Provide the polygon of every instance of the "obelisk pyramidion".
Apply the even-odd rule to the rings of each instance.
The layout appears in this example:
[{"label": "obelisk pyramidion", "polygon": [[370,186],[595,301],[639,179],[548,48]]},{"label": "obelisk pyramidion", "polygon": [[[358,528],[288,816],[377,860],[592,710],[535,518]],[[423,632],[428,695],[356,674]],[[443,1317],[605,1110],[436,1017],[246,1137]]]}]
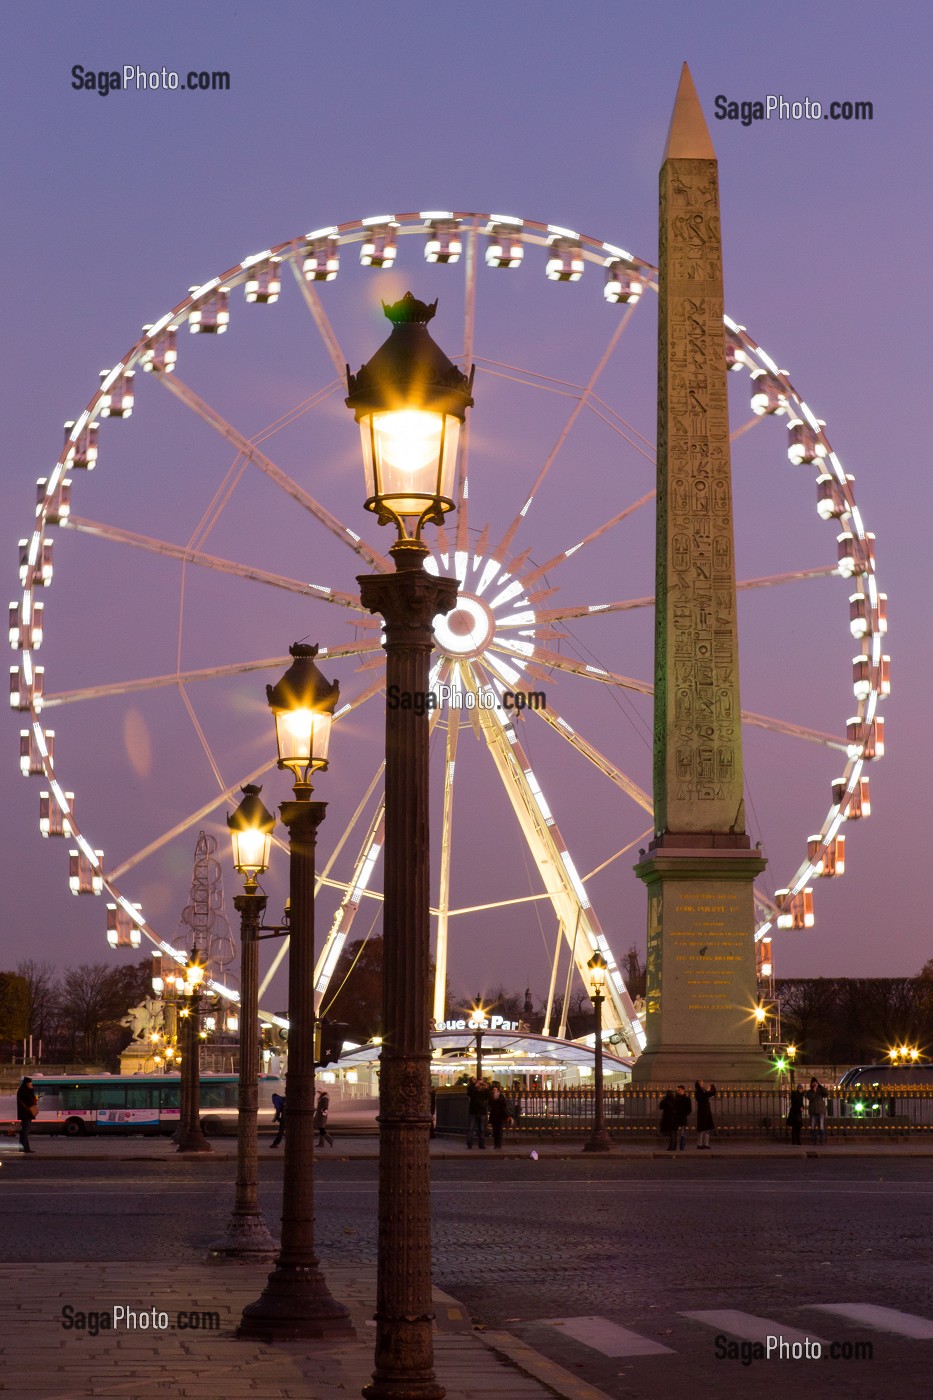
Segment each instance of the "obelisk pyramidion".
[{"label": "obelisk pyramidion", "polygon": [[717,161],[690,72],[684,63],[660,174],[656,608],[654,755],[655,836],[635,871],[648,888],[646,1021],[647,1047],[632,1071],[634,1083],[753,1082],[765,1078],[770,1068],[759,1044],[757,1024],[753,880],[766,863],[745,832],[736,601]]}]

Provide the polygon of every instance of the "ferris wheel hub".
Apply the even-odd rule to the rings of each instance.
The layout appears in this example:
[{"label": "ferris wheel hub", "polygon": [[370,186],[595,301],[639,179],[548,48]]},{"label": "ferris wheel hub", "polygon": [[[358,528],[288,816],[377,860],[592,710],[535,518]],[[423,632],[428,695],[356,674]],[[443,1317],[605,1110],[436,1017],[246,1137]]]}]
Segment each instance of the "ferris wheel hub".
[{"label": "ferris wheel hub", "polygon": [[435,619],[434,628],[437,647],[444,654],[453,659],[471,659],[481,655],[494,637],[496,628],[493,612],[481,599],[470,593],[459,593],[456,609],[449,615]]}]

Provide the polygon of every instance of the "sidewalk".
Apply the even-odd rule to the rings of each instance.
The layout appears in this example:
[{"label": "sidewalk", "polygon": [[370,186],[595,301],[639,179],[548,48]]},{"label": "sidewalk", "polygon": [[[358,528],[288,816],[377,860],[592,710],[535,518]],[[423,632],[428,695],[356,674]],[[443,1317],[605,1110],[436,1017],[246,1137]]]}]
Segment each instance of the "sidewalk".
[{"label": "sidewalk", "polygon": [[[188,1265],[125,1263],[0,1265],[0,1393],[22,1400],[83,1400],[92,1396],[115,1400],[150,1400],[157,1396],[196,1397],[200,1400],[298,1400],[352,1400],[373,1374],[375,1268],[338,1266],[325,1270],[332,1294],[349,1309],[357,1337],[346,1341],[268,1345],[234,1338],[234,1329],[244,1305],[259,1296],[270,1266],[231,1263]],[[607,1400],[604,1395],[509,1334],[476,1332],[458,1301],[435,1289],[435,1369],[451,1400]],[[154,1313],[158,1326],[128,1328],[121,1323],[92,1337],[87,1327],[62,1328],[62,1308],[74,1309],[66,1318],[114,1312],[115,1305],[138,1315]],[[203,1325],[219,1313],[219,1328],[191,1326],[193,1313]],[[185,1313],[181,1329],[174,1325],[179,1313]]]},{"label": "sidewalk", "polygon": [[[463,1138],[439,1137],[431,1140],[431,1160],[528,1160],[536,1152],[539,1159],[597,1162],[608,1159],[631,1161],[686,1159],[709,1162],[719,1159],[784,1159],[877,1157],[886,1159],[933,1158],[933,1134],[917,1134],[910,1137],[830,1139],[824,1146],[794,1145],[783,1141],[714,1139],[712,1151],[698,1156],[694,1142],[689,1139],[685,1152],[669,1153],[659,1139],[637,1140],[616,1139],[609,1154],[583,1153],[583,1138],[566,1140],[512,1138],[498,1151],[488,1143],[482,1158],[476,1148],[468,1154]],[[45,1160],[120,1161],[209,1161],[236,1157],[236,1140],[231,1137],[211,1138],[212,1152],[178,1154],[168,1137],[116,1137],[90,1136],[73,1139],[58,1135],[34,1133],[32,1139],[36,1154]],[[321,1148],[317,1154],[321,1160],[376,1160],[380,1151],[376,1132],[342,1134],[336,1130],[334,1148]],[[259,1137],[260,1161],[282,1162],[281,1150],[271,1150],[271,1136]],[[14,1138],[0,1138],[0,1161],[22,1158]]]}]

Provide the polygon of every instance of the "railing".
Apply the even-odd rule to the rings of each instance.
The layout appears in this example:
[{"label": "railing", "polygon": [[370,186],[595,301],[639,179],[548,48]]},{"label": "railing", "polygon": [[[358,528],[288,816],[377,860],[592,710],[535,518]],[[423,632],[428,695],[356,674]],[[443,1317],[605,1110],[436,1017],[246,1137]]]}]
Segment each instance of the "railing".
[{"label": "railing", "polygon": [[[884,1137],[933,1133],[933,1088],[908,1089],[898,1086],[896,1090],[830,1090],[825,1127],[827,1139]],[[595,1109],[594,1088],[504,1089],[514,1118],[509,1133],[527,1137],[580,1138],[591,1132]],[[767,1086],[720,1088],[711,1103],[717,1139],[790,1139],[791,1130],[787,1123],[790,1089]],[[607,1088],[602,1096],[606,1129],[614,1140],[647,1140],[659,1137],[661,1089]],[[467,1097],[464,1089],[437,1092],[437,1132],[443,1135],[465,1135],[467,1124]],[[809,1142],[810,1120],[805,1101],[801,1125],[803,1142]],[[692,1112],[687,1131],[695,1127],[696,1105],[691,1092]]]}]

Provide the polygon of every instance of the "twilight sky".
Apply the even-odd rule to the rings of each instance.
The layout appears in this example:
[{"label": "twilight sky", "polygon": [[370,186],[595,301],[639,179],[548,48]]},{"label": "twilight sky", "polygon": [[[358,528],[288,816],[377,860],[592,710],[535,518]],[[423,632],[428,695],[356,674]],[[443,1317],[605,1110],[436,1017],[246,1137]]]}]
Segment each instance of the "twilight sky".
[{"label": "twilight sky", "polygon": [[[48,475],[61,448],[62,423],[80,414],[108,368],[189,291],[253,253],[319,228],[379,214],[426,210],[498,212],[568,228],[657,260],[657,172],[682,60],[689,61],[720,163],[727,312],[792,376],[851,475],[889,601],[892,695],[885,705],[887,753],[871,770],[871,819],[848,824],[847,874],[815,883],[816,926],[775,942],[778,975],[909,975],[931,955],[921,831],[928,760],[925,700],[931,689],[925,573],[931,488],[919,418],[926,399],[927,311],[931,303],[928,61],[933,21],[919,6],[866,4],[614,3],[440,6],[414,2],[133,7],[104,0],[80,8],[58,3],[6,7],[3,44],[4,460],[0,486],[8,595],[17,598],[17,540],[30,532],[37,477]],[[376,637],[345,610],[112,543],[58,530],[41,653],[48,692],[283,655],[304,636],[331,647]],[[188,687],[189,711],[175,687],[46,709],[61,786],[75,792],[78,823],[112,870],[269,759],[274,742],[262,694],[275,669]],[[251,468],[206,536],[201,524],[237,453],[142,373],[132,419],[102,424],[98,469],[75,475],[74,513],[290,577],[350,591],[361,562]],[[476,404],[471,417],[470,530],[502,536],[565,429],[575,401],[565,388],[588,383],[624,311],[604,304],[597,266],[572,287],[547,282],[541,248],[529,248],[520,270],[476,273]],[[334,369],[290,273],[277,306],[249,306],[233,291],[230,332],[220,339],[179,334],[179,375],[249,438],[269,431],[263,450],[341,520],[384,554],[391,541],[364,512],[357,433],[338,389],[302,415],[280,421],[334,379]],[[637,434],[654,443],[655,296],[646,294],[597,382],[607,413],[578,415],[515,538],[514,551],[542,565],[651,490],[654,476]],[[847,582],[835,576],[746,594],[740,604],[743,706],[840,736],[853,709]],[[104,902],[67,893],[67,843],[38,836],[39,778],[17,775],[18,730],[28,717],[12,712],[6,726],[5,885],[0,967],[30,955],[64,964],[130,955],[107,952]],[[617,956],[644,940],[645,894],[631,869],[647,818],[532,716],[519,735]],[[833,564],[836,530],[816,518],[813,469],[787,463],[785,419],[744,431],[733,450],[739,578]],[[453,907],[522,899],[542,888],[492,763],[466,724],[458,753],[451,882]],[[768,855],[767,889],[787,884],[826,813],[841,754],[756,731],[745,740],[749,827]],[[395,270],[362,270],[351,246],[337,281],[320,293],[354,370],[388,333],[378,305],[406,291],[440,302],[433,334],[451,356],[462,349],[463,268],[427,268],[415,236],[402,238]],[[452,918],[449,978],[456,1000],[503,984],[545,995],[555,918],[540,900]],[[653,509],[648,505],[549,576],[546,609],[638,598],[653,592]],[[561,672],[543,682],[550,702],[602,753],[650,789],[650,706],[636,696]],[[383,709],[377,696],[343,722],[316,794],[331,804],[320,846],[329,859],[379,764]],[[169,940],[186,899],[198,829],[220,835],[228,905],[236,891],[220,805],[119,882]],[[573,619],[549,648],[646,682],[653,676],[650,612]],[[229,70],[230,92],[74,91],[74,64],[89,70]],[[716,120],[716,95],[732,101],[871,101],[873,121]],[[373,673],[347,658],[324,663],[348,700],[372,683]],[[373,804],[334,863],[334,879],[348,880]],[[749,422],[748,379],[729,385],[733,431]],[[434,744],[434,817],[442,807],[443,735]],[[273,910],[283,899],[285,856],[265,881]],[[275,770],[262,779],[269,807],[289,796]],[[318,928],[328,927],[340,891],[323,891]],[[370,928],[380,906],[364,900],[352,936]]]}]

